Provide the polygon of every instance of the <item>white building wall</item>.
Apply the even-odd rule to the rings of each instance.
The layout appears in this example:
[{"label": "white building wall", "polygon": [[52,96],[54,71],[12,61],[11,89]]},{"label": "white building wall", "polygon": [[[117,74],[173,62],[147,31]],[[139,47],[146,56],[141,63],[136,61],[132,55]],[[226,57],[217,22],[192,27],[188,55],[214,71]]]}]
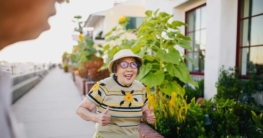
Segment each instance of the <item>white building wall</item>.
[{"label": "white building wall", "polygon": [[158,9],[160,10],[158,11],[168,12],[166,13],[172,14],[173,12],[173,8],[171,4],[171,0],[146,0],[145,5],[146,10],[150,10],[154,11]]},{"label": "white building wall", "polygon": [[[101,18],[94,27],[93,34],[93,39],[95,39],[95,38],[98,34],[99,32],[104,30],[104,18]],[[102,33],[105,34],[105,32]]]},{"label": "white building wall", "polygon": [[105,33],[109,32],[111,29],[117,25],[118,25],[118,19],[123,16],[138,17],[144,17],[145,15],[145,10],[144,6],[122,5],[118,5],[108,11],[106,14],[105,19],[106,24]]},{"label": "white building wall", "polygon": [[207,0],[207,42],[205,62],[205,92],[204,94],[206,99],[212,98],[217,92],[215,85],[217,81],[220,74],[220,70],[223,65],[227,68],[235,66],[236,53],[237,23],[237,6],[238,8],[237,0]]}]

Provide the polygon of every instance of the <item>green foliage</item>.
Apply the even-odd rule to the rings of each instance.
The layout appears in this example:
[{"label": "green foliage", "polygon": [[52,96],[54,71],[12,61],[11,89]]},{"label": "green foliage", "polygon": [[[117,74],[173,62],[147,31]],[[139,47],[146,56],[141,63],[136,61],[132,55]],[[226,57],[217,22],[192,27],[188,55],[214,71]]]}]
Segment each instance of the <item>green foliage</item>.
[{"label": "green foliage", "polygon": [[137,53],[132,48],[137,41],[134,39],[128,39],[127,36],[128,35],[134,35],[134,37],[135,39],[135,35],[132,32],[136,31],[134,30],[127,30],[125,29],[128,22],[128,19],[124,16],[119,19],[120,20],[118,25],[116,26],[104,36],[106,39],[106,43],[103,47],[103,52],[106,56],[107,55],[106,61],[102,67],[101,68],[101,69],[105,69],[107,68],[109,63],[112,59],[115,54],[119,51],[123,49],[130,49],[134,52]]},{"label": "green foliage", "polygon": [[249,79],[248,80],[244,80],[240,79],[237,73],[238,71],[234,68],[230,68],[227,70],[222,67],[222,69],[220,70],[220,74],[217,84],[216,82],[217,92],[216,97],[219,98],[230,99],[234,99],[237,101],[248,104],[256,106],[260,106],[255,102],[255,99],[251,96],[254,94],[263,90],[261,90],[260,86],[262,86],[262,80],[254,75],[251,75]]},{"label": "green foliage", "polygon": [[65,72],[68,72],[69,66],[66,62],[64,65],[63,63],[63,67],[62,67]]},{"label": "green foliage", "polygon": [[[161,133],[164,137],[169,138],[179,137],[190,138],[196,137],[209,138],[236,138],[247,137],[252,138],[259,137],[263,137],[263,132],[262,125],[263,127],[262,111],[259,107],[254,104],[249,104],[252,102],[243,102],[239,95],[234,98],[231,97],[240,91],[233,91],[236,90],[244,90],[247,86],[254,89],[259,88],[258,91],[260,91],[260,87],[252,87],[247,85],[257,84],[257,85],[261,83],[261,81],[256,79],[258,81],[246,81],[233,77],[235,72],[229,75],[225,69],[225,72],[221,73],[220,76],[224,76],[219,78],[220,83],[216,84],[223,84],[228,86],[216,85],[223,88],[222,94],[223,96],[216,96],[213,98],[208,100],[204,100],[200,105],[195,102],[195,94],[203,92],[204,84],[204,80],[199,82],[199,87],[195,89],[191,87],[185,87],[185,96],[184,96],[187,100],[187,107],[188,109],[186,114],[183,114],[184,121],[178,122],[176,116],[168,116],[172,111],[177,112],[181,111],[176,109],[176,108],[172,110],[168,107],[173,103],[177,104],[185,100],[180,98],[174,99],[166,95],[165,98],[159,96],[155,98],[150,97],[150,105],[155,102],[155,108],[159,109],[155,111],[156,119],[156,123],[154,127],[157,131]],[[238,87],[234,84],[243,84],[242,88],[231,88],[234,87]],[[224,92],[226,90],[231,90],[229,96]],[[176,92],[180,93],[184,93],[177,90]],[[241,97],[245,96],[241,92]],[[250,92],[251,95],[256,92]],[[250,80],[255,79],[251,77]],[[226,83],[231,83],[231,85]],[[192,94],[194,96],[189,96]],[[226,82],[223,82],[224,79]]]},{"label": "green foliage", "polygon": [[256,93],[257,92],[261,92],[260,86],[262,85],[262,80],[261,80],[253,75],[252,74],[248,80],[241,80],[237,74],[237,70],[234,68],[230,68],[226,71],[223,67],[220,71],[220,76],[216,85],[218,92],[217,90],[216,98],[221,100],[225,99],[229,99],[233,100],[237,102],[237,104],[234,104],[232,108],[234,112],[235,116],[239,117],[238,122],[234,123],[238,128],[238,134],[242,136],[253,137],[258,137],[263,135],[262,131],[258,131],[258,129],[255,124],[256,123],[252,120],[253,118],[251,112],[256,112],[256,113],[260,112],[260,109],[262,109],[262,106],[257,104],[254,99],[252,95]]},{"label": "green foliage", "polygon": [[203,79],[199,81],[198,84],[199,87],[194,87],[187,85],[185,87],[185,96],[187,97],[186,100],[187,98],[187,103],[190,103],[191,99],[193,98],[197,99],[201,97],[204,97],[204,79]]},{"label": "green foliage", "polygon": [[238,99],[239,96],[241,91],[240,86],[240,81],[237,74],[235,69],[233,68],[229,68],[229,70],[224,70],[224,68],[223,67],[220,71],[220,75],[217,84],[216,82],[217,91],[217,95],[215,95],[219,98],[225,98],[225,99],[229,98],[234,99]]},{"label": "green foliage", "polygon": [[214,102],[211,101],[213,100],[207,100],[209,101],[204,100],[202,104],[203,110],[204,113],[209,115],[210,118],[212,123],[211,124],[211,125],[206,126],[207,136],[220,137],[225,137],[229,135],[235,136],[239,135],[238,126],[239,117],[236,114],[235,116],[234,110],[233,108],[236,103],[234,100],[226,99],[214,99]]},{"label": "green foliage", "polygon": [[263,129],[263,113],[261,113],[257,116],[255,112],[253,111],[251,111],[252,115],[252,118],[256,125],[258,127],[262,129]]},{"label": "green foliage", "polygon": [[178,21],[174,21],[169,24],[169,20],[174,16],[164,12],[160,12],[156,11],[146,11],[146,16],[138,30],[137,36],[138,40],[133,47],[133,50],[138,52],[145,60],[144,64],[141,69],[143,74],[138,76],[138,79],[145,84],[150,87],[155,87],[156,92],[159,90],[168,95],[175,91],[175,87],[179,86],[177,81],[173,81],[177,78],[181,81],[185,83],[191,83],[197,87],[197,83],[193,81],[190,75],[187,67],[184,62],[186,56],[181,54],[175,47],[181,47],[185,49],[190,49],[190,37],[185,36],[180,32],[179,27],[187,25],[182,22]]},{"label": "green foliage", "polygon": [[234,107],[234,113],[240,118],[238,124],[239,130],[239,134],[242,136],[255,137],[259,136],[263,136],[262,134],[263,134],[258,131],[257,130],[255,123],[252,119],[252,116],[251,111],[258,113],[260,112],[259,108],[246,104],[241,103],[237,103]]},{"label": "green foliage", "polygon": [[66,52],[64,52],[62,56],[62,62],[67,63],[68,63],[69,59],[71,58],[70,55],[71,57],[70,53]]},{"label": "green foliage", "polygon": [[78,41],[77,50],[74,51],[71,55],[72,62],[76,62],[77,63],[77,67],[79,67],[84,63],[91,60],[93,56],[98,54],[102,55],[104,53],[100,50],[98,50],[94,47],[94,43],[92,39],[86,36],[83,39],[83,40]]},{"label": "green foliage", "polygon": [[256,134],[258,134],[258,136],[261,135],[262,137],[263,133],[263,113],[260,113],[258,116],[252,109],[251,114],[252,112],[252,118],[255,123],[256,127],[256,131],[257,129]]}]

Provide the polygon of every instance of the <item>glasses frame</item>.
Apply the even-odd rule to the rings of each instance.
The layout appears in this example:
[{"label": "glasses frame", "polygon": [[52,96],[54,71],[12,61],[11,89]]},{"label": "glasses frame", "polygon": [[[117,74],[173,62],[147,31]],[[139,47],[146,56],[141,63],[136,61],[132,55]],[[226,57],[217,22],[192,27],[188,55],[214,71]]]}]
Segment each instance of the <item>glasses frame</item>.
[{"label": "glasses frame", "polygon": [[[121,62],[118,62],[118,66],[119,64],[121,68],[125,69],[129,67],[129,66],[133,69],[138,69],[139,65],[135,62],[119,61]],[[126,63],[127,65],[128,66],[124,67],[120,64],[122,63]],[[136,65],[135,66],[135,68],[132,67],[132,64]]]}]

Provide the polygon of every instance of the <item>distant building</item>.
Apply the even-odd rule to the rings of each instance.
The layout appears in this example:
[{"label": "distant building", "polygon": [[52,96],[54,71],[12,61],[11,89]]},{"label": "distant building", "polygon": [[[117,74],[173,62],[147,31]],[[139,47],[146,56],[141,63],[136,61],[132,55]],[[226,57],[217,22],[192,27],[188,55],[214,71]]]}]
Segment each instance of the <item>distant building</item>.
[{"label": "distant building", "polygon": [[[123,0],[121,1],[114,1],[116,2],[115,6],[107,10],[95,13],[90,14],[84,25],[86,27],[92,27],[93,29],[93,39],[96,45],[105,43],[103,36],[118,24],[118,19],[123,16],[130,18],[130,22],[128,26],[129,28],[127,29],[134,29],[139,26],[142,21],[142,20],[145,15],[145,0]],[[131,35],[126,39],[135,38],[137,37],[135,35]],[[122,2],[120,3],[117,2]]]}]

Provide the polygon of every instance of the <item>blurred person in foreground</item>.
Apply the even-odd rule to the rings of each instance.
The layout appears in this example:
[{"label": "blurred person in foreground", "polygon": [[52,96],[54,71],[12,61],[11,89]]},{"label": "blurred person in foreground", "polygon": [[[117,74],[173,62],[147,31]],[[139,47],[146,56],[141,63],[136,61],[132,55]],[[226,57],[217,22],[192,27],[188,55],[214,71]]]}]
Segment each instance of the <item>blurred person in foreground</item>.
[{"label": "blurred person in foreground", "polygon": [[[79,116],[85,120],[95,122],[96,131],[93,138],[139,138],[139,134],[138,129],[141,121],[151,124],[155,123],[155,116],[152,107],[149,109],[147,104],[148,102],[147,94],[144,85],[140,82],[134,79],[140,73],[140,68],[143,62],[143,59],[137,55],[135,55],[131,50],[125,49],[115,54],[112,61],[110,62],[108,67],[109,71],[113,73],[111,76],[96,83],[77,108],[76,112]],[[96,108],[97,112],[96,114],[92,112]]]},{"label": "blurred person in foreground", "polygon": [[[55,3],[58,2],[62,4],[63,0],[0,0],[0,50],[1,50],[8,46],[17,42],[28,40],[36,39],[43,32],[50,29],[48,22],[48,18],[56,14]],[[9,74],[0,71],[0,138],[24,138],[26,137],[24,129],[22,124],[17,122],[11,109],[12,85],[11,79]],[[14,56],[13,54],[9,56]]]}]

